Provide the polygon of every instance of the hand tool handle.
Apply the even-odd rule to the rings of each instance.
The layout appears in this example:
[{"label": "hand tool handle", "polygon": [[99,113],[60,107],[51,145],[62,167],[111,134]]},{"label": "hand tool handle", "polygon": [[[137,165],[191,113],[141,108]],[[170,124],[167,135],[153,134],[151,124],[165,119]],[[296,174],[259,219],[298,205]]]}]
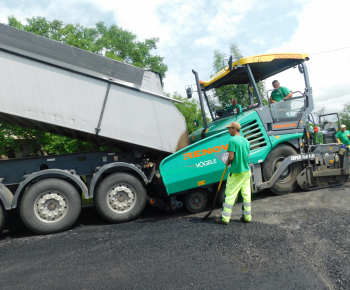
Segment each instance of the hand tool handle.
[{"label": "hand tool handle", "polygon": [[219,195],[219,191],[220,191],[223,180],[224,177],[227,169],[227,165],[226,165],[222,176],[218,187],[216,195],[214,199],[213,207],[215,207],[216,202]]},{"label": "hand tool handle", "polygon": [[212,207],[209,213],[207,215],[206,214],[202,220],[203,221],[209,217],[213,210],[215,206],[219,193],[222,183],[224,177],[227,169],[227,165],[226,165],[222,176],[216,193]]}]

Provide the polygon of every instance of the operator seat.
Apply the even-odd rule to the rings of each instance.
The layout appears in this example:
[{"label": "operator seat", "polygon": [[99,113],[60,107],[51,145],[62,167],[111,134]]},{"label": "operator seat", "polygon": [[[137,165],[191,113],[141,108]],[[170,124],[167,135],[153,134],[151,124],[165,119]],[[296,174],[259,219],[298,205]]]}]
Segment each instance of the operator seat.
[{"label": "operator seat", "polygon": [[335,128],[329,128],[328,131],[328,133],[324,133],[323,136],[324,144],[334,143],[338,143],[338,141],[335,135],[336,133],[336,132]]}]

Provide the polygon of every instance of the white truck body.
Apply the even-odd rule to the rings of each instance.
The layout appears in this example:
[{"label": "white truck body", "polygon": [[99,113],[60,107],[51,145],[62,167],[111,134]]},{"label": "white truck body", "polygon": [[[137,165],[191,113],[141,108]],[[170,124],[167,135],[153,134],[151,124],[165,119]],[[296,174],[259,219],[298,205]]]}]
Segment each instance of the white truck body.
[{"label": "white truck body", "polygon": [[188,138],[185,119],[172,103],[173,99],[167,97],[162,90],[161,80],[158,74],[138,68],[42,37],[0,24],[0,121],[21,125],[70,137],[88,140],[95,138],[101,138],[109,142],[130,147],[140,154],[150,150],[168,154],[175,152],[188,145]]}]

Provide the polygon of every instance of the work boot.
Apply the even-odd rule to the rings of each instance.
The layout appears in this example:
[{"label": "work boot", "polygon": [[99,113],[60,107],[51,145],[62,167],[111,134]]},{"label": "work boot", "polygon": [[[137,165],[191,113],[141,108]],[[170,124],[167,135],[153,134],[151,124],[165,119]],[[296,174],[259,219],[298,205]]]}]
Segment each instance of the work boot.
[{"label": "work boot", "polygon": [[218,224],[227,225],[230,223],[228,222],[223,221],[220,217],[220,219],[216,219],[215,222]]},{"label": "work boot", "polygon": [[241,222],[246,223],[250,223],[250,221],[246,221],[244,217],[241,217],[240,220]]}]

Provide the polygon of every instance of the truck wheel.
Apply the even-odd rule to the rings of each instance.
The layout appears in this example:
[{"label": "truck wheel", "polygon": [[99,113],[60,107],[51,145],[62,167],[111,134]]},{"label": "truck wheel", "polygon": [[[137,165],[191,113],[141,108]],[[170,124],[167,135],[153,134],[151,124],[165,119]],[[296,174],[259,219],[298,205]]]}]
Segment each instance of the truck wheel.
[{"label": "truck wheel", "polygon": [[205,209],[207,205],[207,197],[206,193],[202,190],[198,189],[196,189],[187,193],[185,201],[185,204],[188,211],[192,213],[199,213],[205,210]]},{"label": "truck wheel", "polygon": [[[262,171],[265,182],[266,181],[270,180],[272,176],[284,159],[292,155],[298,154],[295,149],[287,145],[282,145],[277,146],[272,150],[264,161]],[[297,177],[301,171],[301,165],[298,161],[297,163],[293,163],[287,167],[275,184],[270,188],[275,194],[282,195],[292,192],[297,188]]]},{"label": "truck wheel", "polygon": [[71,227],[76,221],[79,216],[81,209],[81,198],[75,187],[69,183],[63,180],[55,178],[50,178],[38,182],[32,185],[24,194],[20,204],[20,216],[25,225],[31,230],[39,234],[50,234],[64,231]]},{"label": "truck wheel", "polygon": [[114,173],[107,177],[98,185],[94,199],[96,209],[102,218],[109,222],[114,223],[130,221],[138,217],[142,212],[146,204],[147,198],[146,190],[143,184],[134,176],[126,173]]},{"label": "truck wheel", "polygon": [[220,189],[219,194],[219,202],[221,206],[224,203],[225,199],[226,183],[227,182],[223,183]]},{"label": "truck wheel", "polygon": [[6,224],[7,218],[7,213],[4,208],[0,200],[0,234],[1,234]]}]

